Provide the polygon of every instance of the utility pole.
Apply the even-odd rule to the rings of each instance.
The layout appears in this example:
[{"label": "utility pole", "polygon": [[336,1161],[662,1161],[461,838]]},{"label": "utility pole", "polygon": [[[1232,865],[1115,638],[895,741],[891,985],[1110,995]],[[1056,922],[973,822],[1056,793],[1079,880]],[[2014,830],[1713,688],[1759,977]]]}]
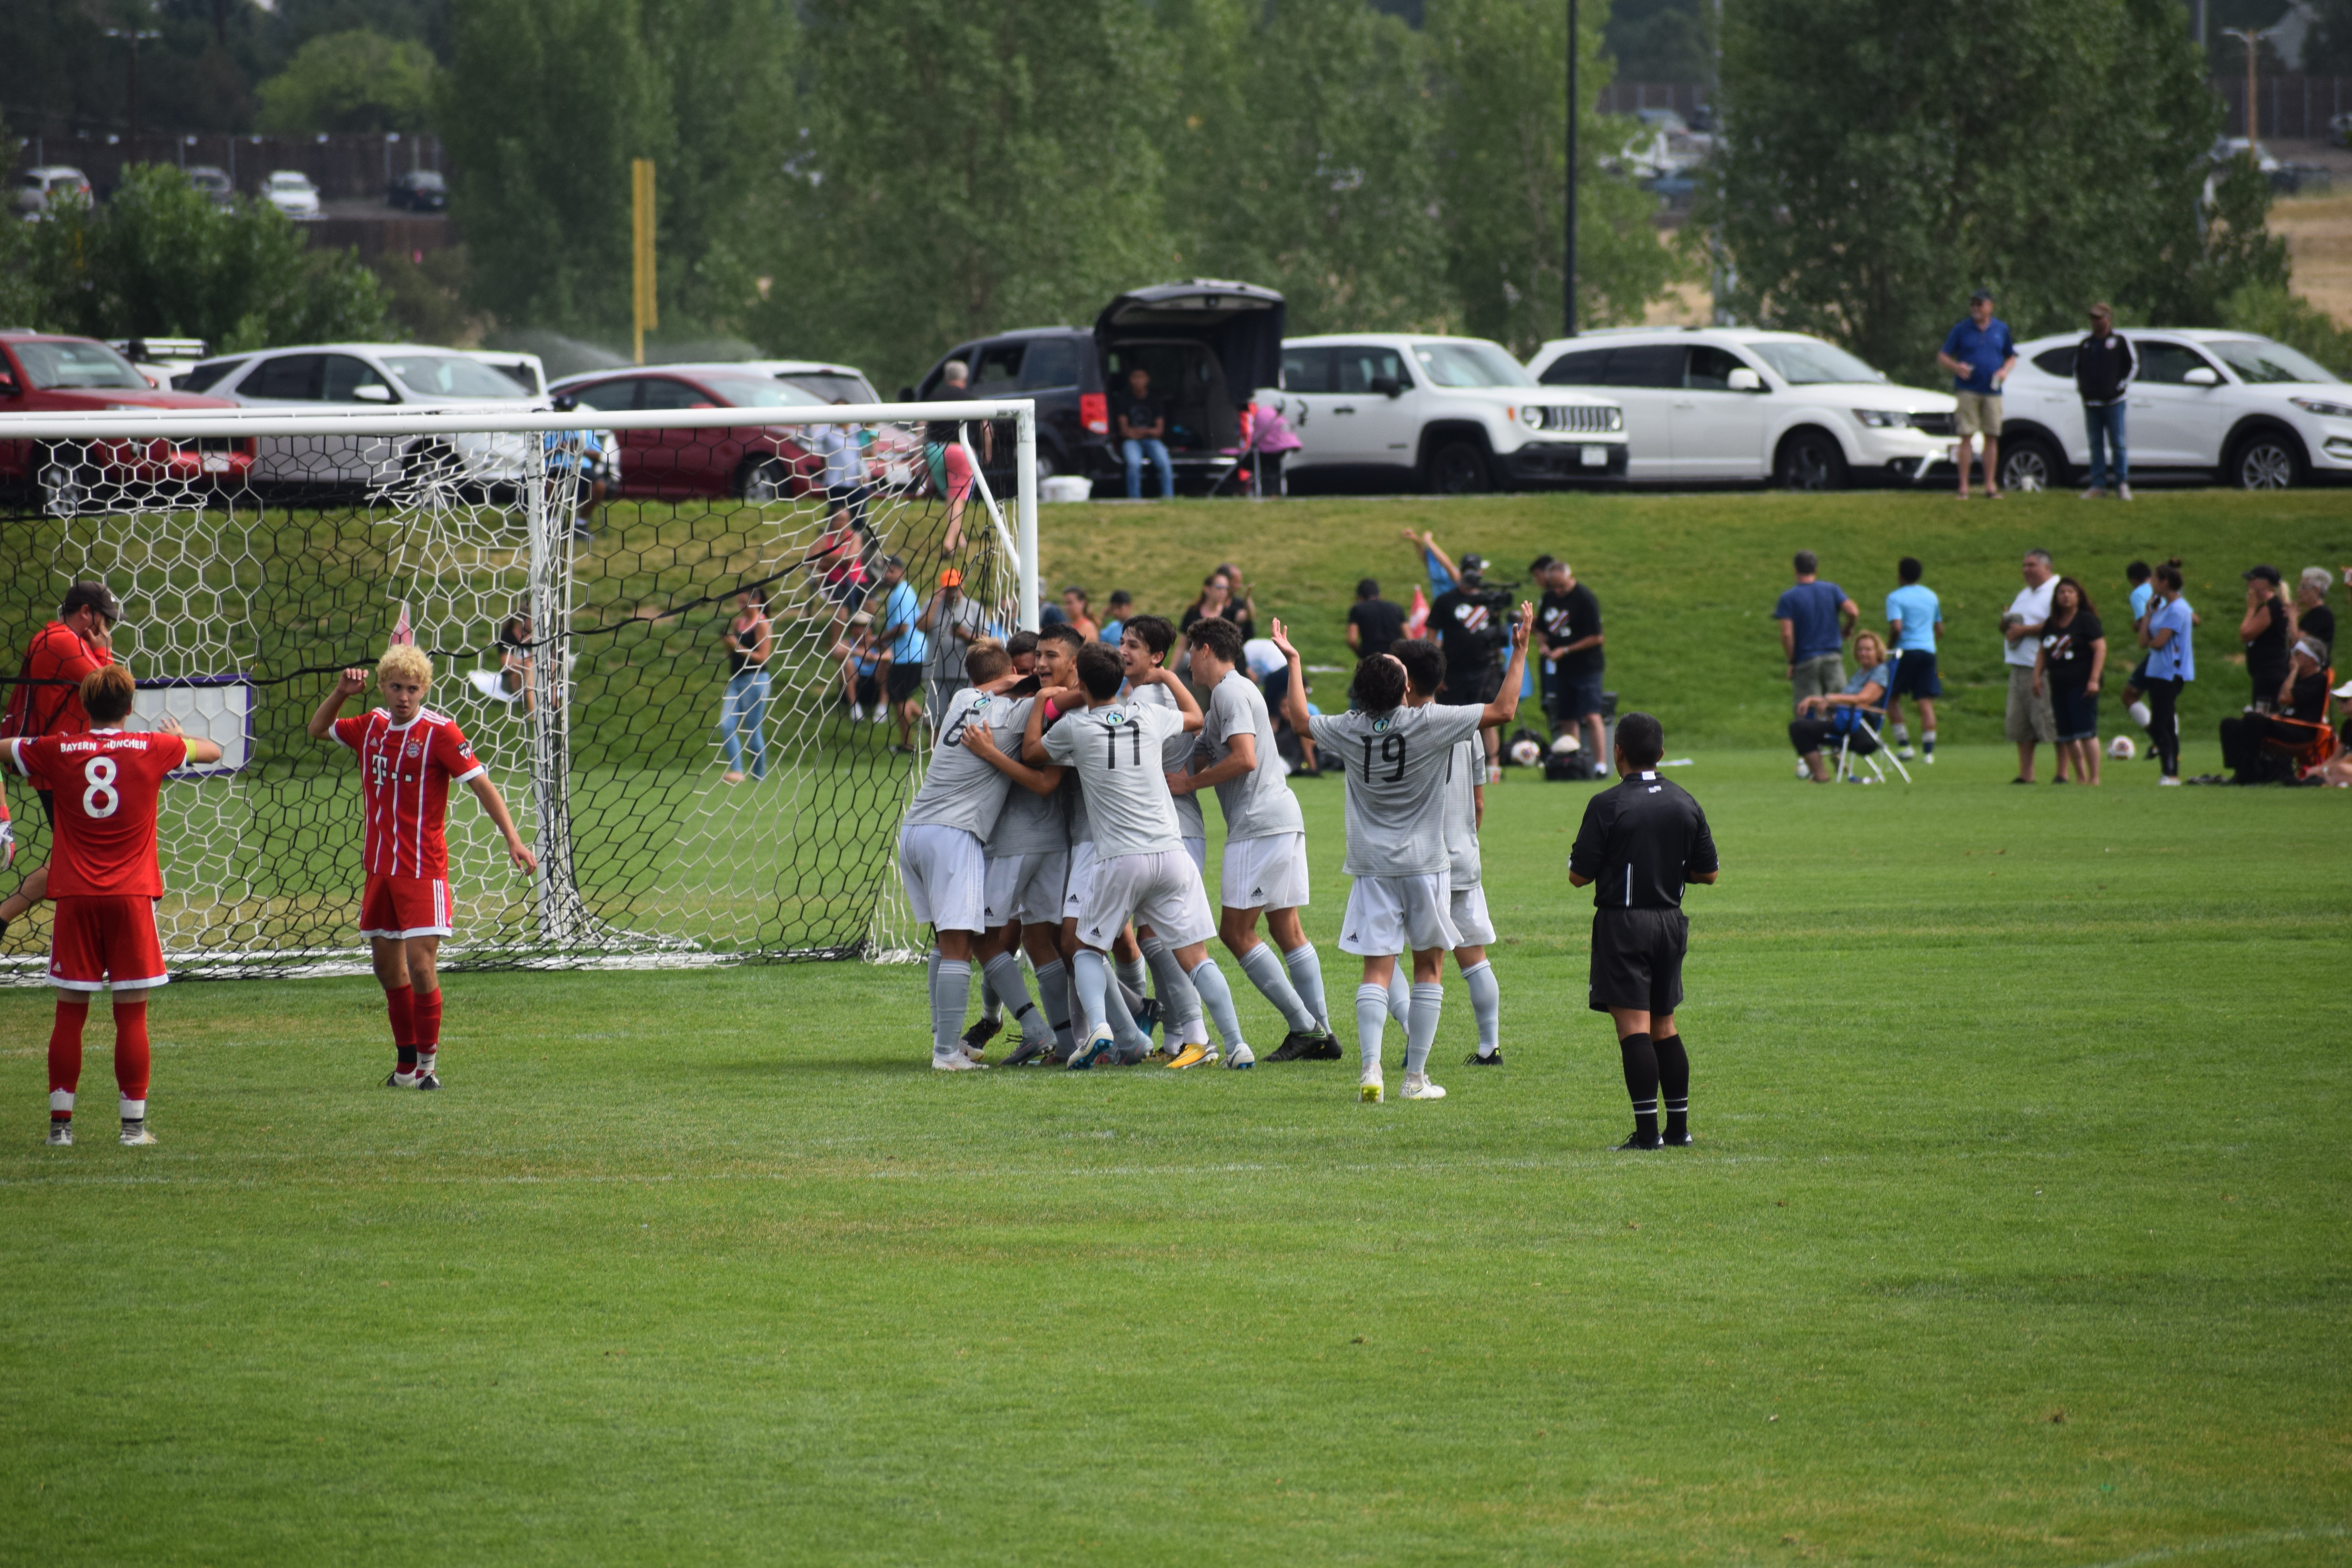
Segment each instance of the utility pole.
[{"label": "utility pole", "polygon": [[1577,279],[1578,132],[1579,111],[1578,64],[1579,49],[1579,0],[1567,0],[1567,100],[1565,219],[1563,263],[1563,336],[1574,337],[1578,331]]},{"label": "utility pole", "polygon": [[634,363],[644,364],[644,336],[646,330],[658,327],[655,264],[655,163],[650,160],[633,160],[633,317]]},{"label": "utility pole", "polygon": [[2267,34],[2266,30],[2221,28],[2223,36],[2240,39],[2246,49],[2245,135],[2249,143],[2249,158],[2258,163],[2260,160],[2255,149],[2259,134],[2259,105],[2257,71],[2260,42]]},{"label": "utility pole", "polygon": [[140,134],[141,125],[138,59],[141,42],[159,39],[163,36],[159,30],[129,28],[106,28],[103,33],[107,37],[126,41],[129,47],[128,60],[128,113],[130,137],[134,145]]}]

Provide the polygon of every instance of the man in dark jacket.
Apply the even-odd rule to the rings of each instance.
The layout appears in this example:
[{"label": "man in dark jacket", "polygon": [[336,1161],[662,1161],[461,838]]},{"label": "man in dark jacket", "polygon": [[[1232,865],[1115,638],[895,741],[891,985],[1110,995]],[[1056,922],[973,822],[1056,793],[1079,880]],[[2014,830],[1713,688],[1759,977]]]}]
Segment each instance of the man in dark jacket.
[{"label": "man in dark jacket", "polygon": [[2127,340],[2114,330],[2111,308],[2102,301],[2090,309],[2091,331],[2076,349],[2074,374],[2084,412],[2089,447],[2089,489],[2082,495],[2084,500],[2099,499],[2106,493],[2110,447],[2116,497],[2130,500],[2126,431],[2126,409],[2128,389],[2137,366]]}]

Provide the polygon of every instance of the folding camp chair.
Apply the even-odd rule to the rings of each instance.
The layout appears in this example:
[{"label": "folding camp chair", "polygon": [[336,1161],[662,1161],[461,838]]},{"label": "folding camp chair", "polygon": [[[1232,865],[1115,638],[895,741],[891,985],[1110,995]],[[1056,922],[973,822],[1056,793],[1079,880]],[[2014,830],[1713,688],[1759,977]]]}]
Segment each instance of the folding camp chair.
[{"label": "folding camp chair", "polygon": [[[2261,743],[2263,752],[2282,760],[2289,769],[2291,778],[2299,781],[2323,769],[2339,748],[2331,721],[2332,696],[2323,697],[2321,711],[2316,720],[2298,720],[2273,716],[2273,729],[2291,729],[2298,733],[2298,739],[2291,740],[2273,734],[2264,737]],[[2326,682],[2332,687],[2336,674],[2332,668],[2326,672]]]},{"label": "folding camp chair", "polygon": [[[1843,782],[1855,775],[1853,763],[1856,757],[1870,769],[1874,782],[1883,784],[1886,780],[1881,759],[1893,765],[1906,784],[1914,782],[1899,758],[1886,746],[1871,721],[1874,717],[1883,721],[1885,710],[1846,709],[1853,716],[1853,728],[1838,731],[1839,743],[1834,782]],[[1854,733],[1858,731],[1872,743],[1867,751],[1853,751]]]}]

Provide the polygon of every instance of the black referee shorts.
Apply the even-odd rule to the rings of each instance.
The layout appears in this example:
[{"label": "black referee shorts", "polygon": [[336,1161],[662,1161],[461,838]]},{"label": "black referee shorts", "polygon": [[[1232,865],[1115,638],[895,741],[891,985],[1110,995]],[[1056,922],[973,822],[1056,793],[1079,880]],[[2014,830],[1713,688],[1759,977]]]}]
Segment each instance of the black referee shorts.
[{"label": "black referee shorts", "polygon": [[1681,968],[1686,950],[1688,921],[1682,910],[1667,909],[1596,910],[1591,931],[1588,1005],[1591,1011],[1607,1012],[1612,1007],[1644,1010],[1655,1015],[1672,1014],[1682,1001]]}]

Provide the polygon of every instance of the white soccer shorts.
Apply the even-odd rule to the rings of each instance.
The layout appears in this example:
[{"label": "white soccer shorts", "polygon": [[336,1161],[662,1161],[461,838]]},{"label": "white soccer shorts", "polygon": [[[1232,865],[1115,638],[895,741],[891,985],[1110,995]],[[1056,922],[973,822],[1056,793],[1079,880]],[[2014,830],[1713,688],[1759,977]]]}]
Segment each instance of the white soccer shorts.
[{"label": "white soccer shorts", "polygon": [[1068,855],[1066,850],[989,858],[987,862],[984,916],[991,930],[1014,920],[1023,924],[1058,924],[1062,918]]},{"label": "white soccer shorts", "polygon": [[1223,848],[1220,892],[1220,901],[1227,909],[1294,909],[1308,904],[1308,868],[1303,831],[1227,842]]},{"label": "white soccer shorts", "polygon": [[1199,837],[1186,837],[1180,840],[1184,852],[1192,861],[1196,870],[1205,878],[1205,838]]},{"label": "white soccer shorts", "polygon": [[935,824],[915,824],[903,827],[899,836],[899,867],[910,910],[916,921],[947,931],[979,932],[986,930],[984,906],[986,864],[981,838],[968,831]]},{"label": "white soccer shorts", "polygon": [[1066,919],[1083,919],[1087,898],[1094,883],[1097,863],[1093,840],[1073,844],[1068,853],[1062,915]]},{"label": "white soccer shorts", "polygon": [[1459,947],[1465,943],[1449,915],[1450,888],[1446,872],[1413,876],[1355,878],[1342,921],[1341,951],[1359,956],[1380,957]]},{"label": "white soccer shorts", "polygon": [[1496,941],[1481,885],[1452,889],[1449,914],[1460,938],[1454,946],[1490,946]]},{"label": "white soccer shorts", "polygon": [[1108,951],[1129,919],[1147,924],[1173,949],[1205,942],[1217,929],[1198,869],[1181,850],[1119,857],[1096,862],[1076,935],[1087,946]]}]

